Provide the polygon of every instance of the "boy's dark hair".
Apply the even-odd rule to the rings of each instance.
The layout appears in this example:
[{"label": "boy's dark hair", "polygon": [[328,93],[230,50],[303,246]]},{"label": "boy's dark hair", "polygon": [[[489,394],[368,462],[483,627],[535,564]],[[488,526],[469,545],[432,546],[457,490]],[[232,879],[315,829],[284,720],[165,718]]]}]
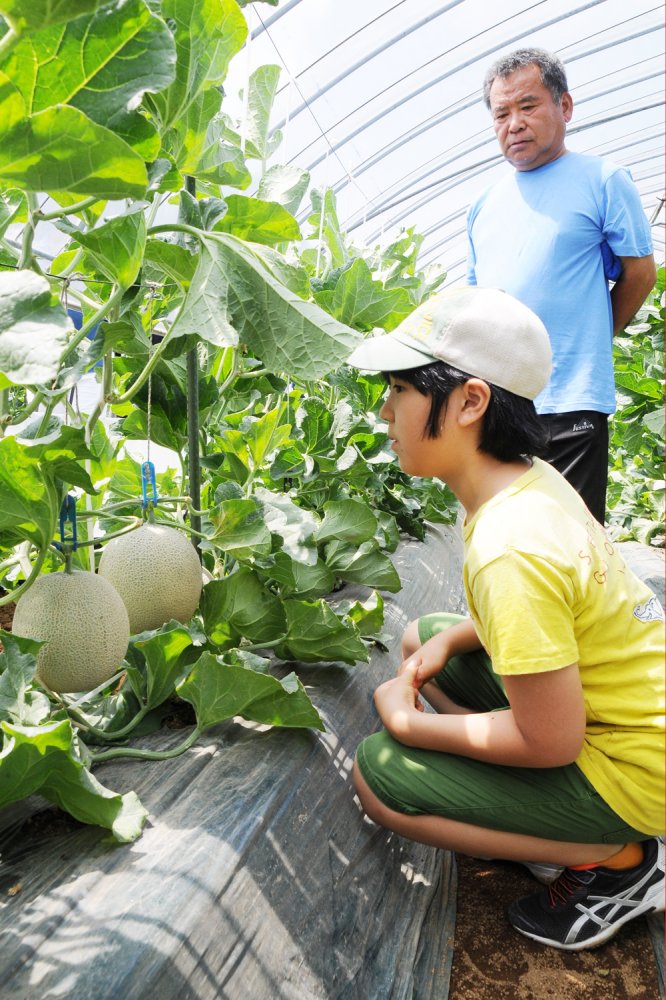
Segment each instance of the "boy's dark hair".
[{"label": "boy's dark hair", "polygon": [[488,109],[490,109],[490,91],[493,83],[496,78],[504,79],[517,70],[530,65],[536,65],[540,72],[542,84],[549,90],[555,104],[560,104],[563,94],[568,91],[567,79],[564,66],[557,56],[546,50],[538,48],[523,48],[514,51],[497,60],[489,69],[486,74],[483,85],[483,99]]},{"label": "boy's dark hair", "polygon": [[[546,434],[538,418],[533,402],[488,382],[491,392],[491,396],[484,418],[479,446],[480,450],[502,461],[510,462],[520,458],[533,456],[544,457],[547,447]],[[454,389],[465,384],[472,376],[439,360],[420,367],[383,374],[387,381],[392,374],[395,379],[412,384],[422,395],[431,397],[431,407],[424,430],[424,436],[430,438],[439,437],[440,415],[445,408],[449,396]]]}]

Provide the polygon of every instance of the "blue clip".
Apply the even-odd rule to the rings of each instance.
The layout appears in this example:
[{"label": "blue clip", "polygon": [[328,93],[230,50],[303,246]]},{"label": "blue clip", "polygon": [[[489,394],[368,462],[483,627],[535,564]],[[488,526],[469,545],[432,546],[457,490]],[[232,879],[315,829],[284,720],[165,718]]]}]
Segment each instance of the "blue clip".
[{"label": "blue clip", "polygon": [[[76,551],[77,547],[76,499],[73,495],[69,494],[64,499],[61,506],[59,522],[60,526],[60,534],[61,540],[59,548],[64,547],[68,542],[71,543],[72,551]],[[68,541],[66,537],[66,525],[68,521],[71,526],[71,537]]]},{"label": "blue clip", "polygon": [[[156,484],[155,466],[152,462],[148,461],[142,463],[142,481],[143,499],[142,506],[145,510],[150,504],[157,505],[158,499]],[[148,496],[149,488],[152,492],[152,497]]]}]

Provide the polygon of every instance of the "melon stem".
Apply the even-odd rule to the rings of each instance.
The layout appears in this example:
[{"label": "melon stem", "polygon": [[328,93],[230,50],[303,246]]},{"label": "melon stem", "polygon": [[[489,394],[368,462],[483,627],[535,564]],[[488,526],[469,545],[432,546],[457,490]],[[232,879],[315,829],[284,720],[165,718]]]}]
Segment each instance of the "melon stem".
[{"label": "melon stem", "polygon": [[199,738],[203,731],[200,727],[195,727],[187,739],[173,749],[165,751],[152,751],[129,747],[121,747],[115,748],[95,754],[91,754],[92,764],[122,757],[129,757],[148,760],[164,760],[174,758],[189,749]]}]

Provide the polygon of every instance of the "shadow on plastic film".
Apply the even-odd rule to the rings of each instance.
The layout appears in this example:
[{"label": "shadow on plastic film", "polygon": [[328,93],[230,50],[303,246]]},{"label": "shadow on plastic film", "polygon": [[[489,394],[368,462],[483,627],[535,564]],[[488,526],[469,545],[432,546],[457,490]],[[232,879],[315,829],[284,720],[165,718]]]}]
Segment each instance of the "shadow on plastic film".
[{"label": "shadow on plastic film", "polygon": [[[357,1000],[446,996],[453,935],[455,872],[449,854],[396,838],[365,819],[353,794],[350,773],[357,742],[379,725],[372,703],[374,687],[395,672],[398,658],[395,649],[373,651],[370,663],[350,668],[294,665],[325,720],[327,732],[267,730],[249,724],[227,723],[207,731],[199,744],[167,765],[152,762],[108,763],[95,770],[101,782],[121,792],[134,788],[152,817],[142,837],[131,846],[110,847],[105,832],[75,825],[46,842],[15,833],[15,845],[2,858],[24,882],[23,889],[0,909],[0,971],[3,997],[54,996],[109,998],[186,997],[274,1000]],[[387,600],[392,626],[417,616],[426,597],[438,607],[449,584],[445,550],[437,550],[415,570],[409,590]],[[172,732],[151,737],[148,742],[161,748],[182,738]]]}]

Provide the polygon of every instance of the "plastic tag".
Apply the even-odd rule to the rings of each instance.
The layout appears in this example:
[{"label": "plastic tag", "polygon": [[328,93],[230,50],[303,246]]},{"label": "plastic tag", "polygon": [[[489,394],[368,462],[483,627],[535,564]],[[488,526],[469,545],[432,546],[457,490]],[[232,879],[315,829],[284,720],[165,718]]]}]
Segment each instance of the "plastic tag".
[{"label": "plastic tag", "polygon": [[[60,528],[60,544],[56,547],[63,548],[67,545],[71,545],[72,551],[76,551],[77,547],[76,499],[72,494],[68,494],[64,499],[61,506],[59,522]],[[71,527],[71,537],[66,537],[68,521]]]},{"label": "plastic tag", "polygon": [[142,464],[142,480],[143,500],[142,505],[144,509],[150,505],[157,505],[158,501],[158,497],[156,485],[156,476],[154,462],[147,461]]}]

